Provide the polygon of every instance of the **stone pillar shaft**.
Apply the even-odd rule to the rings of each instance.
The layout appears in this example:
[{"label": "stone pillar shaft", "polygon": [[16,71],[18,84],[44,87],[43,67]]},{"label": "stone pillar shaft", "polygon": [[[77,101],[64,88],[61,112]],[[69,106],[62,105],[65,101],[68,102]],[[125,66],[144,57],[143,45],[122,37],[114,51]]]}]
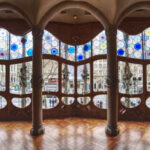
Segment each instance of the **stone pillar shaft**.
[{"label": "stone pillar shaft", "polygon": [[32,108],[32,128],[30,133],[35,136],[39,135],[43,133],[44,133],[43,122],[42,105],[42,86],[43,82],[42,73],[42,42],[43,30],[38,28],[33,28],[32,32],[33,36],[33,63],[32,70],[33,74],[32,77]]},{"label": "stone pillar shaft", "polygon": [[118,134],[119,132],[117,125],[118,117],[118,71],[117,54],[117,50],[116,42],[117,28],[113,26],[110,26],[110,27],[106,29],[107,43],[107,51],[108,49],[107,56],[107,97],[107,122],[106,133],[111,136],[114,136]]}]

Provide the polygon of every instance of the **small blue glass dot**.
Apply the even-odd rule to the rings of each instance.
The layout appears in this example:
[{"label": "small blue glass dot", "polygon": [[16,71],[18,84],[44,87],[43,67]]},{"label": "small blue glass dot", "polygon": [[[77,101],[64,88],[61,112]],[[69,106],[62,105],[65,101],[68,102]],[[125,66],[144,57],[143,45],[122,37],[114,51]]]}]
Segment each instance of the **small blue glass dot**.
[{"label": "small blue glass dot", "polygon": [[47,41],[51,39],[51,37],[50,36],[46,36],[46,39]]},{"label": "small blue glass dot", "polygon": [[58,50],[56,48],[52,48],[51,51],[52,56],[53,55],[57,55],[58,54]]},{"label": "small blue glass dot", "polygon": [[30,48],[27,52],[28,57],[29,56],[33,56],[33,50],[31,49]]},{"label": "small blue glass dot", "polygon": [[124,55],[124,50],[122,49],[118,49],[117,54],[118,52],[119,57],[120,56]]},{"label": "small blue glass dot", "polygon": [[75,48],[73,47],[69,47],[68,50],[68,52],[72,54],[73,53],[75,52]]},{"label": "small blue glass dot", "polygon": [[83,55],[79,55],[77,58],[78,62],[79,61],[83,60]]},{"label": "small blue glass dot", "polygon": [[136,50],[140,50],[141,48],[141,44],[140,43],[136,43],[134,46],[134,47]]},{"label": "small blue glass dot", "polygon": [[18,49],[18,45],[16,44],[12,44],[11,46],[11,50],[14,51],[16,51]]},{"label": "small blue glass dot", "polygon": [[2,52],[1,51],[0,56],[4,56],[4,53]]},{"label": "small blue glass dot", "polygon": [[84,47],[84,51],[89,51],[90,49],[90,44],[85,44]]}]

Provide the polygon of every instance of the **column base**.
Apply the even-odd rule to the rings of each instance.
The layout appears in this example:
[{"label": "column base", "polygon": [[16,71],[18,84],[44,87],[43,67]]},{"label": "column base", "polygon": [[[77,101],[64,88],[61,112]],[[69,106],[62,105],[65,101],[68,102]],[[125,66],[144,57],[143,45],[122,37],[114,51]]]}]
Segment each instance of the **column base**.
[{"label": "column base", "polygon": [[110,136],[117,136],[119,134],[119,130],[116,126],[116,128],[107,126],[105,129],[105,133],[109,135]]},{"label": "column base", "polygon": [[44,133],[45,131],[44,127],[42,125],[41,127],[37,129],[33,128],[31,128],[30,133],[32,136],[38,136]]}]

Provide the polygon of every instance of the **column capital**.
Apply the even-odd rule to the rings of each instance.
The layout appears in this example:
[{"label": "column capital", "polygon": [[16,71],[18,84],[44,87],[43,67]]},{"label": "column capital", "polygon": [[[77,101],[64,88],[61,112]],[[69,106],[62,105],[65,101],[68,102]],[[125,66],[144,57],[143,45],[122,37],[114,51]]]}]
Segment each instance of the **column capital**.
[{"label": "column capital", "polygon": [[43,29],[36,27],[34,27],[33,26],[32,31],[33,38],[37,39],[41,39],[43,35],[44,31]]},{"label": "column capital", "polygon": [[117,33],[117,26],[111,25],[107,27],[106,30],[106,35],[109,37],[114,35],[115,37]]}]

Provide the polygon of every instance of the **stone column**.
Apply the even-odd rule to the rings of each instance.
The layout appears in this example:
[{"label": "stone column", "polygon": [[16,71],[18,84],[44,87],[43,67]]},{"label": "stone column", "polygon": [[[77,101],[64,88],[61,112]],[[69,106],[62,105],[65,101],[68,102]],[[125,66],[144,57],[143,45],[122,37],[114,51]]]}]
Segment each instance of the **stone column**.
[{"label": "stone column", "polygon": [[117,55],[116,50],[117,52],[116,42],[117,28],[111,25],[106,29],[107,43],[107,120],[106,133],[111,136],[116,136],[119,132],[117,125],[118,117],[118,68],[117,59]]},{"label": "stone column", "polygon": [[33,39],[33,66],[32,73],[33,71],[32,80],[32,128],[30,132],[31,135],[36,136],[40,135],[40,134],[44,133],[43,122],[42,104],[42,86],[43,82],[42,73],[42,42],[43,30],[38,28],[34,28],[32,29]]}]

